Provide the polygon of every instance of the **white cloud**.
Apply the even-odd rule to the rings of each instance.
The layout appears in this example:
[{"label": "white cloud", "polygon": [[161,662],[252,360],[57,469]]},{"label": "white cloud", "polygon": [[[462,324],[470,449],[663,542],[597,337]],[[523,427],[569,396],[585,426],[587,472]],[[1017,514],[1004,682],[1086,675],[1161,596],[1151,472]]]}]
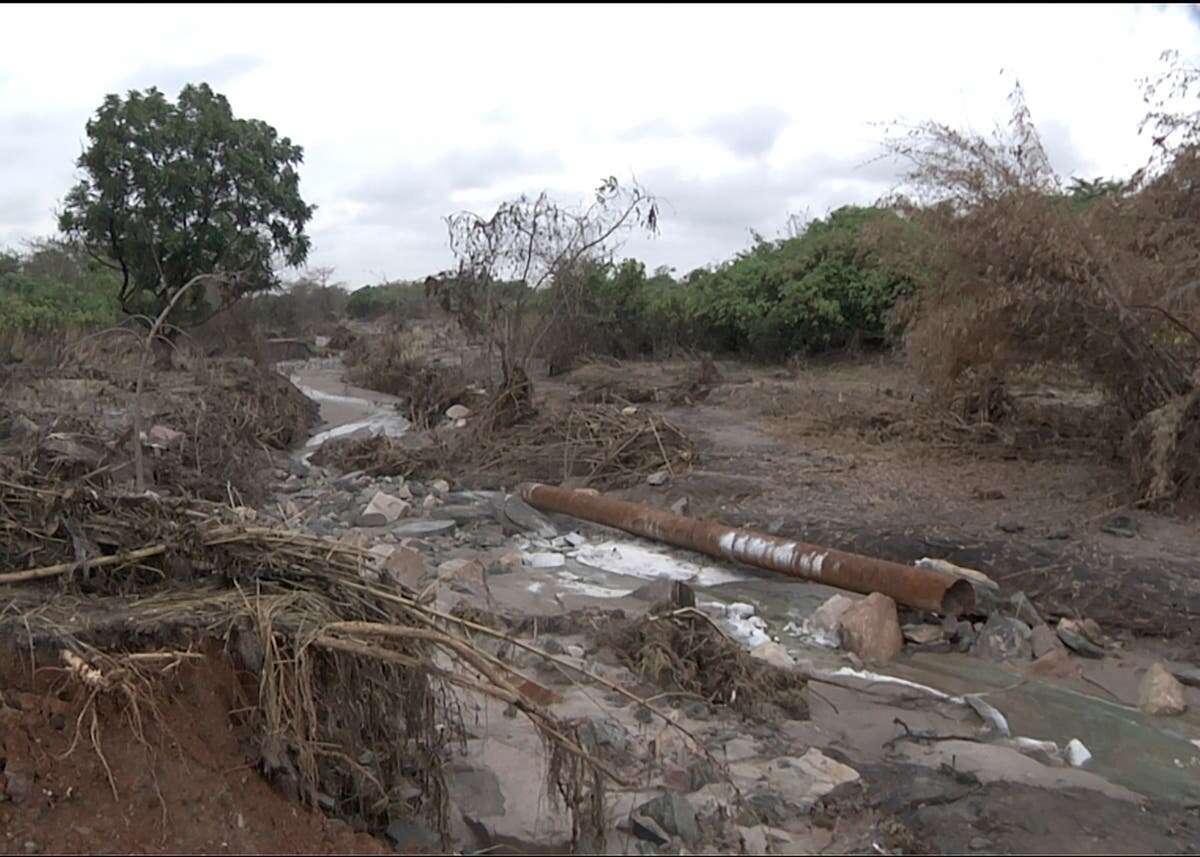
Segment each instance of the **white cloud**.
[{"label": "white cloud", "polygon": [[884,121],[933,119],[985,131],[1005,118],[1011,77],[1019,77],[1056,167],[1090,176],[1131,173],[1147,154],[1135,127],[1144,109],[1136,79],[1156,70],[1163,48],[1200,55],[1200,25],[1190,7],[1078,6],[369,6],[304,4],[293,6],[6,6],[8,39],[0,59],[0,245],[53,230],[52,210],[72,182],[85,122],[106,93],[155,84],[172,96],[184,82],[206,80],[229,97],[236,114],[264,119],[306,148],[301,191],[318,206],[311,263],[334,265],[341,279],[360,284],[378,275],[419,277],[450,265],[441,216],[465,205],[483,208],[506,195],[549,188],[582,195],[604,175],[635,176],[668,201],[659,239],[629,243],[650,265],[669,264],[682,271],[729,256],[746,245],[750,228],[774,235],[792,210],[820,214],[843,202],[868,202],[891,185],[894,168],[873,162]]}]

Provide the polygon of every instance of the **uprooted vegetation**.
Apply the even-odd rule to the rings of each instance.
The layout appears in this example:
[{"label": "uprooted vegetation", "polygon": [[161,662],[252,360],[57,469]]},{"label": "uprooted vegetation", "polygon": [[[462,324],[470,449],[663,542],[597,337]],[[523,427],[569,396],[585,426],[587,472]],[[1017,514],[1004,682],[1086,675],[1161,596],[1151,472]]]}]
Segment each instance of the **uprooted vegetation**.
[{"label": "uprooted vegetation", "polygon": [[565,482],[604,489],[638,484],[654,471],[683,472],[695,462],[695,446],[679,428],[662,416],[647,412],[628,413],[614,405],[589,405],[550,409],[517,419],[498,415],[493,404],[472,417],[465,428],[397,440],[382,436],[328,440],[312,458],[314,463],[378,475],[433,478],[452,471],[461,479],[488,485],[511,485],[521,481]]},{"label": "uprooted vegetation", "polygon": [[30,652],[36,665],[62,664],[86,700],[77,713],[78,748],[104,758],[104,723],[115,708],[143,741],[164,739],[155,701],[172,683],[162,668],[220,651],[255,679],[242,684],[247,700],[234,717],[256,734],[255,765],[282,793],[379,829],[398,818],[419,816],[434,829],[446,834],[446,791],[440,766],[463,733],[456,692],[490,695],[526,716],[547,742],[550,793],[564,799],[578,837],[601,819],[603,778],[624,781],[583,749],[570,726],[549,713],[535,684],[476,645],[460,621],[419,604],[406,588],[373,584],[372,557],[365,549],[279,528],[257,526],[251,512],[193,499],[128,494],[105,473],[88,473],[73,479],[52,478],[6,463],[0,478],[0,561],[9,604],[0,623],[0,636],[11,649]]},{"label": "uprooted vegetation", "polygon": [[398,326],[378,337],[355,339],[343,355],[347,380],[361,387],[396,396],[403,400],[405,416],[418,428],[427,428],[434,424],[450,406],[463,403],[468,397],[467,379],[461,368],[431,361],[429,354],[429,341],[432,335],[425,329],[403,329]]},{"label": "uprooted vegetation", "polygon": [[[141,432],[149,437],[151,447],[141,459],[146,484],[157,489],[221,502],[235,496],[248,505],[262,498],[262,485],[256,474],[266,465],[265,449],[283,450],[304,439],[317,418],[318,406],[279,374],[245,360],[206,360],[191,358],[182,371],[147,371],[140,401]],[[76,349],[57,365],[24,365],[11,372],[5,384],[5,414],[0,411],[0,437],[13,436],[7,454],[45,478],[76,477],[95,470],[125,484],[135,480],[134,421],[138,368],[128,351],[116,343],[92,340],[90,349]],[[96,363],[95,355],[103,354],[106,359]]]},{"label": "uprooted vegetation", "polygon": [[716,627],[706,615],[692,608],[681,608],[662,615],[652,615],[607,625],[600,632],[599,641],[614,650],[623,663],[640,676],[666,690],[694,697],[714,706],[727,706],[745,716],[771,718],[781,710],[790,719],[808,719],[808,705],[805,693],[806,683],[800,673],[784,669],[753,657]]}]

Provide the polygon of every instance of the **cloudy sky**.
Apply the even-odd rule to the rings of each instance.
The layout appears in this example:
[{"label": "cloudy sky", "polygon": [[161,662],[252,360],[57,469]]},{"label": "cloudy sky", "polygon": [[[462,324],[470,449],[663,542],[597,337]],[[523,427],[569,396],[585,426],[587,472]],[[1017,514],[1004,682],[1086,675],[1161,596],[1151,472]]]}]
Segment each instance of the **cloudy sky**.
[{"label": "cloudy sky", "polygon": [[681,271],[728,257],[749,243],[751,230],[778,236],[791,212],[820,216],[839,204],[872,201],[894,185],[894,165],[873,161],[887,120],[929,118],[984,132],[1004,116],[1013,76],[1019,77],[1056,167],[1065,175],[1126,175],[1142,163],[1147,151],[1135,128],[1144,110],[1137,79],[1158,69],[1164,48],[1200,61],[1200,17],[1193,6],[651,6],[298,6],[3,6],[0,17],[6,36],[0,58],[0,247],[54,231],[53,211],[72,181],[87,119],[107,93],[157,86],[173,98],[185,83],[206,81],[229,97],[236,115],[264,119],[305,148],[301,193],[320,207],[311,225],[313,265],[330,265],[352,286],[387,278],[421,277],[451,264],[441,216],[464,207],[483,212],[507,195],[544,190],[573,201],[607,175],[636,178],[665,201],[659,238],[627,244],[626,252]]}]

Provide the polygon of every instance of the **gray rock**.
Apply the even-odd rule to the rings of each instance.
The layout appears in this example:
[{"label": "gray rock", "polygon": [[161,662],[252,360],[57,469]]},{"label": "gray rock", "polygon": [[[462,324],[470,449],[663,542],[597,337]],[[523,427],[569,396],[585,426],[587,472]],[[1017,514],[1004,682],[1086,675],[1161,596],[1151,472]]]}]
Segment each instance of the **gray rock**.
[{"label": "gray rock", "polygon": [[297,458],[289,456],[284,460],[284,466],[288,473],[299,478],[307,477],[310,473],[311,467]]},{"label": "gray rock", "polygon": [[697,720],[707,720],[710,716],[709,706],[704,702],[697,700],[692,700],[684,703],[682,707],[683,713],[690,718]]},{"label": "gray rock", "polygon": [[1185,685],[1193,687],[1200,687],[1200,668],[1189,665],[1176,665],[1167,667],[1171,674],[1179,681]]},{"label": "gray rock", "polygon": [[1101,527],[1101,531],[1116,536],[1126,538],[1132,538],[1136,536],[1138,532],[1138,528],[1136,520],[1128,515],[1119,513],[1109,517]]},{"label": "gray rock", "polygon": [[371,528],[382,527],[388,523],[387,518],[383,513],[375,512],[366,512],[352,516],[352,521],[353,525],[366,528]]},{"label": "gray rock", "polygon": [[445,505],[439,508],[438,514],[443,517],[448,518],[460,523],[489,519],[493,517],[492,510],[486,506],[474,505]]},{"label": "gray rock", "polygon": [[1051,531],[1046,535],[1046,539],[1051,540],[1068,540],[1070,536],[1069,530],[1061,529]]},{"label": "gray rock", "polygon": [[616,721],[609,718],[599,717],[592,717],[579,727],[579,738],[585,749],[594,752],[599,749],[604,748],[619,752],[628,749],[630,743],[628,735],[624,727]]},{"label": "gray rock", "polygon": [[661,486],[666,484],[669,479],[669,473],[665,470],[660,470],[647,475],[646,482],[652,486]]},{"label": "gray rock", "polygon": [[685,582],[663,579],[658,579],[642,586],[632,592],[630,597],[653,604],[669,603],[675,607],[695,607],[695,593]]},{"label": "gray rock", "polygon": [[29,437],[37,435],[40,431],[38,424],[22,414],[17,414],[12,419],[10,423],[10,432],[13,437]]},{"label": "gray rock", "polygon": [[657,822],[650,818],[635,813],[630,819],[631,830],[634,835],[641,839],[656,845],[664,845],[670,841],[670,837]]},{"label": "gray rock", "polygon": [[700,833],[697,823],[695,811],[686,797],[674,792],[667,792],[643,804],[635,810],[635,815],[642,815],[658,823],[665,832],[681,837],[689,845],[699,841]]},{"label": "gray rock", "polygon": [[1019,591],[1010,596],[1009,602],[1016,618],[1032,628],[1044,624],[1040,615],[1023,591]]},{"label": "gray rock", "polygon": [[1014,521],[1003,521],[996,524],[996,527],[1003,532],[1013,534],[1023,532],[1025,528],[1024,525]]},{"label": "gray rock", "polygon": [[457,526],[456,522],[452,520],[430,519],[413,519],[399,522],[390,528],[390,532],[394,537],[417,536],[430,534],[450,530]]},{"label": "gray rock", "polygon": [[511,527],[520,532],[531,532],[542,538],[549,539],[558,536],[558,531],[542,513],[527,504],[519,497],[515,495],[509,495],[504,501],[499,514],[500,523],[507,528]]},{"label": "gray rock", "polygon": [[1032,635],[1031,629],[1019,620],[993,613],[985,624],[974,646],[974,652],[979,656],[993,661],[1018,660],[1027,660],[1031,658],[1032,650],[1030,639]]},{"label": "gray rock", "polygon": [[712,761],[706,758],[699,758],[692,762],[687,769],[689,791],[696,791],[712,783],[720,782],[723,778],[719,769]]},{"label": "gray rock", "polygon": [[1060,640],[1070,649],[1081,656],[1096,659],[1103,658],[1106,654],[1104,650],[1087,639],[1075,621],[1064,618],[1060,620],[1055,630]]},{"label": "gray rock", "polygon": [[682,497],[671,504],[670,508],[673,513],[679,515],[684,515],[687,513],[689,506],[689,499],[686,497]]},{"label": "gray rock", "polygon": [[395,848],[407,853],[410,849],[429,850],[439,848],[441,844],[440,836],[426,826],[410,819],[398,819],[390,823],[385,830],[385,835]]}]

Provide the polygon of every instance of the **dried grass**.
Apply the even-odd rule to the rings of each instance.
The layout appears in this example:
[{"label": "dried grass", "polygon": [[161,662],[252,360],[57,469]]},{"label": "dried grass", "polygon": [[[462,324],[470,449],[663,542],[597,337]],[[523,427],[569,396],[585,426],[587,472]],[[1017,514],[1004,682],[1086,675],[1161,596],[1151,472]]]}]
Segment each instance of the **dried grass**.
[{"label": "dried grass", "polygon": [[807,719],[806,681],[800,673],[783,669],[751,657],[739,646],[727,637],[703,614],[690,607],[662,615],[652,615],[632,621],[615,623],[600,631],[599,641],[612,648],[625,665],[651,682],[668,690],[697,696],[715,706],[727,706],[746,716],[768,719],[781,710],[791,719]]},{"label": "dried grass", "polygon": [[313,458],[314,463],[379,475],[432,478],[451,472],[486,483],[507,484],[523,481],[561,482],[571,480],[578,485],[607,489],[637,485],[647,474],[666,467],[673,472],[685,471],[695,460],[695,446],[678,426],[661,416],[646,411],[628,415],[614,405],[590,405],[543,412],[526,421],[505,426],[486,408],[464,429],[433,434],[426,445],[380,437],[355,440],[335,440],[324,445]]}]

